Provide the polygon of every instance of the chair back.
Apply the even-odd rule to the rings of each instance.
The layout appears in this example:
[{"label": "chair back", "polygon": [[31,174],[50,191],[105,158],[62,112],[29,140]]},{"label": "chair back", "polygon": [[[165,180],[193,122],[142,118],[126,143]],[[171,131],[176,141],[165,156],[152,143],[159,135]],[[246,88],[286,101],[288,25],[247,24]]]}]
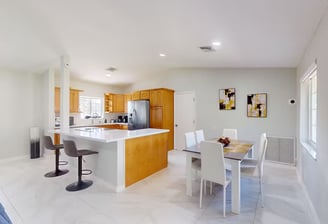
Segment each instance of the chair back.
[{"label": "chair back", "polygon": [[203,129],[199,129],[201,130],[196,130],[195,132],[196,140],[197,144],[200,144],[200,142],[205,140],[204,137],[204,133]]},{"label": "chair back", "polygon": [[70,140],[63,140],[64,148],[65,153],[69,156],[74,157],[78,157],[78,153],[76,145],[74,141]]},{"label": "chair back", "polygon": [[196,141],[194,132],[189,132],[185,133],[185,146],[186,148],[192,146],[196,145]]},{"label": "chair back", "polygon": [[267,140],[266,133],[262,133],[261,135],[260,142],[260,148],[259,148],[260,150],[258,159],[259,173],[260,177],[264,176],[263,175],[263,164],[265,157],[267,146]]},{"label": "chair back", "polygon": [[237,140],[238,139],[237,130],[238,129],[223,129],[223,134],[221,134],[225,137],[228,137],[229,139],[233,139]]},{"label": "chair back", "polygon": [[50,136],[43,136],[43,141],[44,147],[50,150],[54,150],[56,149]]},{"label": "chair back", "polygon": [[200,144],[201,156],[201,176],[206,180],[207,180],[223,185],[225,185],[226,179],[226,175],[224,159],[224,153],[222,144],[214,142],[204,141],[203,140]]}]

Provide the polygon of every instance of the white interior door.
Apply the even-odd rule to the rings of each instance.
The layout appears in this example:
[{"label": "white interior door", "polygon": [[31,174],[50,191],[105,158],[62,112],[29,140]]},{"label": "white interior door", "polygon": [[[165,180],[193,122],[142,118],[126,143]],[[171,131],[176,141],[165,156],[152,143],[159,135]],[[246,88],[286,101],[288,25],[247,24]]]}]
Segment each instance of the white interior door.
[{"label": "white interior door", "polygon": [[195,121],[196,116],[195,97],[195,93],[193,92],[177,92],[175,93],[174,104],[174,110],[175,126],[174,135],[175,133],[174,140],[174,148],[180,150],[184,149],[185,145],[184,138],[184,134],[185,132],[194,131],[196,126],[196,119]]}]

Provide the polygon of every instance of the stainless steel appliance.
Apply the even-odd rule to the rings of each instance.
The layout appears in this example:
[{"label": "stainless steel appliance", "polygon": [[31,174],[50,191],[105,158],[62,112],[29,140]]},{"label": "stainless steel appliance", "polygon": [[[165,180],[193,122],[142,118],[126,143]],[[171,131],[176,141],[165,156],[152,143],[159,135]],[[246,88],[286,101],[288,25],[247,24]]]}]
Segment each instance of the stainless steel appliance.
[{"label": "stainless steel appliance", "polygon": [[134,101],[128,101],[128,129],[131,130],[147,128],[149,128],[149,100],[136,100]]}]

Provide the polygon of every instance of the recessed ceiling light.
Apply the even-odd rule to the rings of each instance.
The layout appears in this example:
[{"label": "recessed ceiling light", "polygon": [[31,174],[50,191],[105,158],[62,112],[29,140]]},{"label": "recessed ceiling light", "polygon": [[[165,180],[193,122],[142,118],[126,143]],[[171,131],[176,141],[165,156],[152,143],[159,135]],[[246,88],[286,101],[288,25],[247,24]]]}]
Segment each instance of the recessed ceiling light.
[{"label": "recessed ceiling light", "polygon": [[166,54],[162,53],[160,53],[159,56],[162,57],[166,57]]},{"label": "recessed ceiling light", "polygon": [[215,46],[220,46],[221,44],[221,42],[212,42],[212,45]]},{"label": "recessed ceiling light", "polygon": [[104,76],[108,77],[111,77],[111,74],[107,74]]}]

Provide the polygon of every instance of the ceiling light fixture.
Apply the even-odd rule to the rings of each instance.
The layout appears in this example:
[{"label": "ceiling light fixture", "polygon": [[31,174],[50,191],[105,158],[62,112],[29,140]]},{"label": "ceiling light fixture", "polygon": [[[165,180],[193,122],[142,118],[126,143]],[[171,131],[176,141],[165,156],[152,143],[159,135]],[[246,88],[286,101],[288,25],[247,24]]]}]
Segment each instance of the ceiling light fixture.
[{"label": "ceiling light fixture", "polygon": [[215,46],[221,46],[221,42],[212,42],[212,45]]},{"label": "ceiling light fixture", "polygon": [[162,57],[166,57],[166,54],[162,53],[160,53],[159,56]]},{"label": "ceiling light fixture", "polygon": [[109,74],[104,75],[107,77],[111,77],[111,74],[107,73]]}]

